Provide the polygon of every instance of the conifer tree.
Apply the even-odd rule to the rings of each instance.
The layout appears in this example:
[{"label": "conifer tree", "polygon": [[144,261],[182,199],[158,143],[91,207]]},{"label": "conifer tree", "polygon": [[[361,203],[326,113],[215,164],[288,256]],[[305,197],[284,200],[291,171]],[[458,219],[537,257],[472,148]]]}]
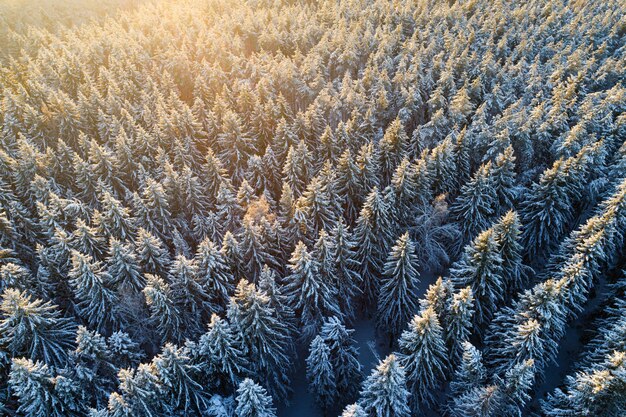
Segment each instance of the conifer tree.
[{"label": "conifer tree", "polygon": [[332,241],[333,249],[334,280],[337,284],[339,305],[343,315],[349,318],[353,316],[355,311],[354,300],[362,292],[360,285],[362,282],[361,277],[358,272],[359,265],[356,259],[357,251],[356,244],[347,227],[342,220],[337,225],[330,233],[330,237]]},{"label": "conifer tree", "polygon": [[498,203],[493,175],[493,169],[490,161],[480,167],[471,179],[466,184],[461,187],[460,195],[451,207],[451,212],[461,225],[466,241],[469,240],[478,233],[488,227],[496,212],[496,207]]},{"label": "conifer tree", "polygon": [[162,342],[170,340],[178,341],[182,335],[181,328],[183,324],[181,321],[181,314],[173,298],[170,286],[161,278],[154,275],[146,274],[147,284],[143,291],[146,298],[146,302],[150,310],[151,316],[151,320],[155,323]]},{"label": "conifer tree", "polygon": [[301,203],[306,210],[311,229],[310,232],[315,237],[321,230],[331,230],[336,224],[338,220],[335,212],[333,209],[333,201],[334,197],[329,189],[328,184],[325,184],[319,176],[315,176],[308,184],[302,195]]},{"label": "conifer tree", "polygon": [[227,231],[224,236],[220,250],[220,251],[228,266],[234,278],[234,282],[238,282],[241,278],[245,277],[245,269],[243,266],[243,256],[241,250],[240,244],[236,237],[229,231]]},{"label": "conifer tree", "polygon": [[502,259],[496,239],[495,231],[492,227],[478,235],[471,244],[466,247],[461,259],[454,264],[450,270],[453,282],[458,286],[470,286],[475,300],[476,312],[474,318],[474,323],[480,325],[490,319],[495,310],[497,303],[503,299],[502,266]]},{"label": "conifer tree", "polygon": [[145,229],[139,228],[136,246],[136,250],[140,264],[144,272],[152,274],[161,275],[165,274],[167,271],[169,266],[170,260],[168,253],[163,247],[163,242]]},{"label": "conifer tree", "polygon": [[326,282],[320,272],[320,264],[308,251],[304,243],[299,242],[291,257],[289,267],[291,274],[285,278],[286,282],[285,289],[291,307],[299,314],[301,323],[303,327],[303,336],[307,339],[313,336],[320,329],[324,316],[341,315],[338,305],[336,289],[331,282]]},{"label": "conifer tree", "polygon": [[288,330],[281,321],[275,309],[271,306],[269,297],[257,289],[255,285],[242,280],[238,284],[235,294],[231,298],[227,313],[228,318],[233,327],[240,336],[244,343],[249,363],[251,364],[253,375],[264,381],[270,393],[278,399],[284,399],[289,391],[289,380],[287,373],[290,367],[289,362],[291,348]]},{"label": "conifer tree", "polygon": [[408,150],[409,139],[400,120],[396,118],[387,128],[383,137],[379,144],[380,160],[380,168],[382,175],[382,185],[387,186],[390,182],[396,167],[406,155]]},{"label": "conifer tree", "polygon": [[379,363],[364,383],[361,391],[359,403],[368,417],[409,417],[411,413],[408,403],[410,394],[406,387],[406,379],[404,370],[393,353]]},{"label": "conifer tree", "polygon": [[134,236],[135,228],[131,217],[129,208],[125,206],[110,193],[105,190],[100,198],[101,211],[94,211],[94,217],[93,221],[99,234],[103,236],[112,237],[122,241],[130,239]]},{"label": "conifer tree", "polygon": [[221,149],[219,156],[220,160],[227,162],[227,166],[229,166],[234,183],[239,184],[244,176],[243,170],[249,156],[254,153],[255,147],[238,114],[232,111],[228,111],[222,118],[221,132],[216,136]]},{"label": "conifer tree", "polygon": [[108,405],[108,410],[111,417],[124,417],[139,416],[143,417],[167,415],[173,411],[171,406],[164,398],[164,392],[157,375],[154,371],[152,364],[141,364],[135,369],[123,369],[118,373],[119,385],[118,392],[115,392],[110,395]]},{"label": "conifer tree", "polygon": [[214,385],[218,388],[232,388],[236,387],[240,380],[241,376],[247,372],[248,368],[247,360],[244,349],[244,344],[237,333],[235,333],[227,321],[214,314],[213,314],[206,333],[201,336],[193,354],[202,370],[207,377],[206,379],[210,386]]},{"label": "conifer tree", "polygon": [[498,417],[504,415],[505,405],[505,395],[501,387],[496,384],[491,384],[475,388],[463,395],[459,397],[454,398],[453,405],[449,410],[451,415],[455,417],[465,417],[469,416],[478,417]]},{"label": "conifer tree", "polygon": [[356,341],[353,337],[354,330],[346,328],[344,324],[336,317],[330,317],[323,325],[320,334],[324,342],[330,349],[330,361],[335,374],[335,382],[338,398],[345,400],[351,400],[356,396],[359,383],[362,378],[362,367],[358,358],[358,350]]},{"label": "conifer tree", "polygon": [[62,317],[61,312],[53,304],[37,299],[33,300],[27,293],[12,289],[6,289],[2,295],[0,327],[0,347],[13,358],[22,356],[35,360],[41,360],[46,364],[61,366],[65,363],[68,352],[73,345],[75,338],[74,324],[70,319]]},{"label": "conifer tree", "polygon": [[199,324],[203,316],[208,310],[208,297],[203,284],[198,278],[197,268],[194,262],[182,255],[178,255],[171,266],[169,275],[171,280],[170,288],[172,300],[177,306],[182,315],[183,321],[183,327],[191,334],[196,334],[199,330]]},{"label": "conifer tree", "polygon": [[153,359],[152,363],[155,373],[162,388],[167,397],[166,402],[185,413],[192,412],[199,412],[205,408],[207,399],[202,387],[196,380],[199,373],[199,366],[192,363],[190,357],[189,350],[185,347],[177,347],[167,342],[160,354]]},{"label": "conifer tree", "polygon": [[367,415],[363,409],[359,404],[355,403],[356,404],[351,404],[346,406],[342,414],[341,413],[341,417],[366,417]]},{"label": "conifer tree", "polygon": [[530,359],[521,362],[506,372],[504,379],[503,387],[506,397],[506,407],[505,415],[516,416],[520,416],[524,415],[524,410],[526,405],[531,399],[530,392],[534,383],[535,378],[534,359]]},{"label": "conifer tree", "polygon": [[412,399],[415,409],[431,404],[434,400],[433,393],[443,381],[448,370],[448,354],[443,337],[443,332],[436,314],[433,308],[428,308],[412,319],[407,330],[403,332],[398,342],[400,350],[398,357],[399,362],[405,369],[407,384],[412,394]]},{"label": "conifer tree", "polygon": [[61,376],[54,376],[48,366],[38,361],[34,362],[28,359],[17,359],[12,360],[9,382],[14,395],[18,398],[19,404],[18,411],[24,415],[35,417],[77,417],[83,415],[84,410],[78,395],[78,388],[74,382]]},{"label": "conifer tree", "polygon": [[363,290],[366,301],[369,304],[377,299],[380,285],[379,278],[388,252],[387,248],[392,239],[391,236],[391,228],[388,217],[388,209],[378,190],[374,188],[367,198],[363,206],[355,227],[354,238],[357,245],[357,251],[356,258],[360,265],[360,274],[363,280]]},{"label": "conifer tree", "polygon": [[384,266],[384,275],[378,299],[377,314],[377,324],[380,329],[384,329],[393,337],[399,333],[417,308],[417,301],[416,287],[419,279],[418,262],[413,244],[406,231],[396,242],[390,253]]},{"label": "conifer tree", "polygon": [[272,398],[267,393],[265,389],[248,378],[247,378],[241,382],[237,390],[237,394],[236,398],[237,406],[235,412],[236,417],[277,417],[272,402]]},{"label": "conifer tree", "polygon": [[289,304],[289,300],[285,290],[285,286],[280,284],[277,279],[277,274],[266,265],[265,264],[259,277],[259,289],[269,297],[270,304],[276,311],[282,323],[289,333],[293,335],[296,331],[296,318],[295,313]]},{"label": "conifer tree", "polygon": [[207,295],[210,301],[210,309],[214,312],[220,312],[225,310],[229,296],[234,292],[234,278],[225,258],[213,241],[207,238],[199,244],[193,261],[198,276],[198,280],[206,290]]},{"label": "conifer tree", "polygon": [[521,243],[522,230],[518,215],[513,211],[509,211],[494,226],[494,230],[502,259],[502,267],[503,283],[509,292],[522,288],[528,275],[531,273],[532,269],[523,264],[523,247]]},{"label": "conifer tree", "polygon": [[542,402],[542,412],[549,417],[563,417],[579,415],[600,415],[610,417],[617,417],[623,414],[626,409],[626,397],[624,389],[625,382],[624,375],[626,364],[626,352],[617,350],[609,353],[601,361],[572,375],[566,376],[565,387],[556,389],[553,393],[549,393],[546,400]]},{"label": "conifer tree", "polygon": [[454,364],[458,362],[464,349],[464,345],[469,339],[472,328],[472,321],[474,313],[474,300],[471,288],[469,286],[459,290],[453,297],[447,308],[444,318],[446,343],[449,349],[451,362]]},{"label": "conifer tree", "polygon": [[130,245],[122,243],[114,238],[110,240],[109,255],[107,260],[108,268],[108,272],[112,279],[112,285],[116,288],[133,292],[140,292],[145,285],[145,279],[140,270],[140,267],[136,256]]},{"label": "conifer tree", "polygon": [[111,354],[112,361],[117,368],[125,368],[138,365],[139,362],[142,357],[142,353],[140,352],[138,343],[134,342],[126,332],[116,331],[107,338],[107,345]]},{"label": "conifer tree", "polygon": [[336,398],[337,392],[335,381],[335,372],[330,361],[331,352],[328,346],[320,336],[316,336],[311,343],[309,351],[309,355],[306,360],[307,368],[307,378],[309,382],[309,389],[313,394],[317,403],[325,410],[332,406]]},{"label": "conifer tree", "polygon": [[461,361],[454,375],[452,382],[450,383],[451,395],[452,400],[460,397],[476,388],[480,387],[485,383],[487,375],[487,370],[483,363],[481,352],[469,342],[465,341],[462,346],[463,351]]},{"label": "conifer tree", "polygon": [[114,308],[117,302],[117,297],[112,288],[112,278],[103,268],[101,264],[78,252],[72,251],[72,268],[69,272],[70,283],[76,297],[79,301],[78,307],[79,313],[82,316],[94,327],[101,330],[114,323],[114,318],[116,315]]}]

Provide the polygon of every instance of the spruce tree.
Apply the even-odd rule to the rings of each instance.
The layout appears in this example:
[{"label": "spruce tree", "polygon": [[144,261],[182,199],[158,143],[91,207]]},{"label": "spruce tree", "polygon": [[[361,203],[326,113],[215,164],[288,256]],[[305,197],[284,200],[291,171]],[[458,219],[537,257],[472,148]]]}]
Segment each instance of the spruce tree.
[{"label": "spruce tree", "polygon": [[547,417],[565,417],[581,415],[600,415],[608,417],[620,417],[626,410],[625,380],[624,375],[626,371],[626,352],[617,350],[606,354],[605,358],[589,367],[583,369],[573,375],[567,375],[565,382],[565,386],[555,389],[554,393],[549,393],[546,400],[541,402],[542,410]]},{"label": "spruce tree", "polygon": [[145,229],[139,228],[136,244],[136,252],[138,256],[139,262],[144,272],[152,274],[161,275],[165,274],[168,269],[170,261],[169,255],[163,246],[163,242]]},{"label": "spruce tree", "polygon": [[452,382],[450,383],[451,397],[453,400],[460,397],[470,391],[481,386],[486,382],[487,370],[483,363],[481,352],[469,342],[465,341],[462,346],[463,351],[461,360],[459,365],[455,372]]},{"label": "spruce tree", "polygon": [[225,258],[215,243],[207,238],[199,244],[195,256],[193,260],[198,277],[198,281],[202,283],[209,299],[211,312],[221,312],[225,310],[229,296],[234,292],[234,278]]},{"label": "spruce tree", "polygon": [[145,279],[142,273],[136,256],[130,245],[121,242],[115,239],[110,239],[109,256],[107,260],[108,268],[108,272],[111,277],[113,286],[119,290],[123,291],[140,292],[145,285]]},{"label": "spruce tree", "polygon": [[0,322],[0,347],[12,357],[25,357],[35,360],[41,360],[46,364],[54,366],[63,366],[67,360],[67,355],[74,343],[75,326],[71,319],[62,317],[61,312],[49,302],[44,302],[39,299],[33,299],[25,292],[20,292],[14,289],[7,289],[2,295],[2,302],[0,306],[1,317]]},{"label": "spruce tree", "polygon": [[397,335],[417,309],[417,299],[416,288],[419,281],[418,264],[414,246],[407,232],[399,237],[391,251],[384,266],[384,276],[378,297],[377,316],[377,325],[379,329],[383,329],[393,337]]},{"label": "spruce tree", "polygon": [[407,384],[412,394],[412,400],[415,411],[434,402],[435,398],[433,394],[444,379],[449,367],[447,350],[443,336],[443,331],[433,307],[423,311],[412,319],[407,330],[403,332],[398,342],[400,350],[398,357],[399,362],[405,369]]},{"label": "spruce tree", "polygon": [[34,362],[28,359],[19,359],[15,358],[12,362],[8,382],[14,395],[18,398],[19,405],[18,412],[30,417],[77,417],[84,415],[85,411],[78,396],[78,387],[75,382],[61,376],[54,376],[48,366],[38,361]]},{"label": "spruce tree", "polygon": [[311,343],[309,350],[309,355],[306,360],[307,370],[307,377],[309,384],[309,389],[314,396],[317,403],[325,410],[332,406],[336,399],[337,391],[335,380],[335,372],[330,360],[331,352],[328,346],[320,336],[316,336]]},{"label": "spruce tree", "polygon": [[291,257],[289,267],[291,274],[285,278],[286,283],[285,290],[291,307],[299,313],[305,339],[312,337],[320,329],[324,316],[341,315],[338,306],[336,288],[326,281],[320,273],[320,264],[308,251],[304,243],[299,242]]},{"label": "spruce tree", "polygon": [[177,347],[167,342],[160,354],[153,359],[152,363],[155,373],[167,398],[167,402],[177,409],[186,413],[201,412],[206,406],[207,399],[202,387],[197,381],[198,375],[200,371],[199,366],[192,363],[188,348],[184,347]]},{"label": "spruce tree", "polygon": [[409,139],[400,120],[396,118],[387,128],[383,137],[379,144],[380,160],[380,167],[382,175],[382,184],[385,186],[389,184],[397,165],[399,164],[406,155],[408,150]]},{"label": "spruce tree", "polygon": [[182,320],[181,313],[173,298],[170,286],[161,278],[155,275],[146,274],[147,284],[143,291],[151,316],[151,320],[156,326],[157,330],[162,342],[170,340],[178,341],[182,336]]},{"label": "spruce tree", "polygon": [[361,277],[358,272],[359,266],[357,259],[357,247],[355,242],[346,225],[341,220],[334,229],[330,232],[333,248],[334,282],[336,282],[338,291],[338,297],[340,308],[345,317],[352,318],[355,313],[355,307],[354,302],[356,297],[362,293],[360,286],[362,282]]},{"label": "spruce tree", "polygon": [[284,399],[289,391],[289,379],[287,375],[290,365],[291,340],[287,329],[281,321],[279,316],[275,309],[271,306],[269,297],[257,289],[255,285],[242,280],[238,284],[235,294],[231,298],[227,313],[228,318],[233,327],[243,341],[251,368],[254,376],[264,381],[270,393],[278,399]]},{"label": "spruce tree", "polygon": [[341,415],[341,417],[366,417],[367,415],[363,409],[359,404],[355,403],[356,404],[351,404],[346,406]]},{"label": "spruce tree", "polygon": [[119,371],[118,376],[119,383],[118,392],[114,392],[110,395],[108,405],[109,414],[113,417],[124,417],[139,416],[143,417],[156,416],[165,416],[172,413],[172,408],[166,399],[165,392],[161,385],[154,367],[151,363],[149,364],[140,364],[136,369],[123,369]]},{"label": "spruce tree", "polygon": [[235,412],[236,417],[276,417],[276,413],[273,407],[272,397],[268,395],[265,389],[248,378],[241,382],[237,390],[236,402],[237,404]]},{"label": "spruce tree", "polygon": [[353,336],[354,330],[346,328],[344,324],[336,317],[331,317],[325,321],[322,327],[320,335],[324,342],[330,349],[330,361],[335,374],[335,382],[338,398],[347,401],[353,400],[357,393],[359,384],[362,378],[362,367],[359,361],[357,343]]},{"label": "spruce tree", "polygon": [[452,281],[458,286],[470,286],[475,300],[476,312],[474,318],[474,323],[479,326],[489,320],[492,316],[498,303],[503,299],[504,293],[502,278],[503,271],[502,266],[503,261],[499,249],[495,231],[492,227],[478,235],[471,244],[466,247],[461,259],[454,264],[450,270]]},{"label": "spruce tree", "polygon": [[408,403],[410,394],[406,387],[406,379],[404,370],[393,353],[379,363],[364,383],[361,391],[359,403],[368,417],[409,417],[411,413]]},{"label": "spruce tree", "polygon": [[492,170],[493,170],[491,162],[482,165],[470,180],[466,184],[461,187],[460,195],[451,207],[451,212],[460,224],[465,237],[465,242],[471,239],[478,233],[488,227],[495,214],[498,203]]},{"label": "spruce tree", "polygon": [[444,321],[445,325],[445,335],[446,343],[449,349],[451,362],[457,364],[464,349],[464,344],[468,341],[472,330],[472,321],[474,313],[474,300],[471,288],[469,286],[459,290],[453,297],[447,308]]},{"label": "spruce tree", "polygon": [[234,389],[240,381],[241,376],[247,372],[248,368],[248,364],[244,348],[244,344],[238,333],[234,332],[228,322],[213,313],[206,333],[201,336],[196,346],[193,355],[206,377],[207,382],[212,386],[214,385],[218,388],[227,389]]},{"label": "spruce tree", "polygon": [[112,288],[112,279],[110,275],[104,271],[102,266],[99,262],[95,262],[89,257],[74,251],[72,254],[72,268],[69,272],[70,283],[79,302],[78,306],[79,314],[85,318],[91,325],[101,330],[106,328],[114,323],[114,318],[116,314],[114,308],[117,302],[117,297]]}]

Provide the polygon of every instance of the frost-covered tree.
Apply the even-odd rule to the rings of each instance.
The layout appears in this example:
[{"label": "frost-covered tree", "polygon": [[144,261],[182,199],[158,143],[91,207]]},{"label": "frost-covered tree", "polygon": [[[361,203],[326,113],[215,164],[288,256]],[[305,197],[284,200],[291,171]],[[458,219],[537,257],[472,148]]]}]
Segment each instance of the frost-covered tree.
[{"label": "frost-covered tree", "polygon": [[498,417],[504,415],[505,405],[505,395],[501,387],[496,384],[491,384],[472,389],[464,395],[454,398],[453,404],[449,409],[450,414],[455,417],[465,417],[469,416],[476,417]]},{"label": "frost-covered tree", "polygon": [[236,417],[276,417],[276,413],[273,407],[272,397],[268,395],[265,389],[261,386],[255,383],[251,379],[247,378],[241,382],[237,390],[236,402],[237,404],[235,412]]},{"label": "frost-covered tree", "polygon": [[209,299],[211,311],[216,312],[224,311],[229,297],[234,292],[234,278],[224,257],[217,246],[212,241],[207,238],[199,244],[193,261],[198,278],[198,281],[202,283]]},{"label": "frost-covered tree", "polygon": [[450,353],[450,358],[452,363],[457,363],[461,356],[465,344],[469,339],[472,329],[472,323],[474,312],[474,300],[471,288],[468,286],[455,293],[447,307],[444,318],[444,326],[446,343]]},{"label": "frost-covered tree", "polygon": [[165,399],[165,393],[162,388],[158,377],[152,364],[141,364],[135,369],[123,369],[119,371],[118,376],[119,383],[118,392],[114,392],[110,395],[107,408],[108,412],[111,417],[124,417],[139,416],[143,417],[167,415],[172,412],[172,407]]},{"label": "frost-covered tree", "polygon": [[307,367],[306,371],[309,384],[309,389],[314,396],[317,403],[325,410],[332,406],[336,399],[337,391],[335,380],[335,373],[330,358],[331,354],[329,346],[325,343],[321,336],[316,336],[311,343],[309,350],[309,355],[306,360]]},{"label": "frost-covered tree", "polygon": [[461,258],[450,269],[452,281],[459,287],[470,286],[475,300],[475,310],[474,323],[480,325],[490,319],[496,308],[498,302],[503,299],[504,293],[502,278],[503,271],[502,266],[503,261],[499,249],[495,231],[492,227],[478,235],[471,244],[467,246]]},{"label": "frost-covered tree", "polygon": [[173,298],[170,286],[161,278],[155,275],[146,274],[147,284],[143,291],[151,316],[151,321],[155,323],[162,342],[170,340],[179,341],[182,335],[182,321],[181,314]]},{"label": "frost-covered tree", "polygon": [[626,383],[624,376],[626,365],[626,352],[617,350],[607,354],[605,358],[589,367],[566,377],[565,386],[556,389],[553,393],[549,393],[547,399],[542,402],[542,412],[549,417],[566,417],[580,415],[600,415],[610,417],[618,417],[626,411],[626,397],[624,388]]},{"label": "frost-covered tree", "polygon": [[396,119],[388,126],[383,137],[379,143],[380,165],[382,181],[382,185],[387,185],[391,180],[393,173],[400,162],[405,157],[408,150],[409,139],[400,120]]},{"label": "frost-covered tree", "polygon": [[125,244],[115,239],[111,239],[107,261],[108,266],[107,271],[111,277],[113,286],[118,289],[123,291],[127,290],[133,292],[140,292],[145,285],[145,278],[142,273],[135,253],[129,244]]},{"label": "frost-covered tree", "polygon": [[288,297],[285,291],[285,287],[278,282],[278,278],[276,272],[272,270],[265,264],[259,277],[259,289],[269,297],[270,304],[276,311],[284,326],[292,336],[296,332],[297,322],[295,313],[290,306]]},{"label": "frost-covered tree", "polygon": [[341,415],[341,417],[366,417],[367,415],[363,409],[359,404],[355,403],[356,404],[351,404],[346,406]]},{"label": "frost-covered tree", "polygon": [[487,375],[487,370],[483,363],[481,352],[469,342],[467,341],[462,344],[462,355],[460,363],[455,372],[452,382],[450,383],[451,395],[452,400],[453,400],[472,390],[481,386],[485,383]]},{"label": "frost-covered tree", "polygon": [[197,343],[192,354],[206,377],[206,381],[212,386],[214,385],[219,388],[229,388],[234,389],[240,381],[241,376],[246,374],[249,364],[248,364],[243,342],[238,333],[234,332],[229,323],[215,314],[213,314],[206,333],[201,336]]},{"label": "frost-covered tree", "polygon": [[355,307],[354,303],[355,299],[361,292],[361,286],[362,282],[361,277],[358,272],[359,265],[356,258],[357,250],[356,244],[346,225],[341,220],[336,227],[330,232],[330,236],[333,246],[332,262],[334,267],[334,281],[336,282],[338,290],[338,299],[341,311],[348,318],[354,315],[355,311]]},{"label": "frost-covered tree", "polygon": [[112,279],[99,262],[95,262],[87,256],[75,251],[72,254],[72,268],[69,272],[70,285],[72,286],[75,296],[79,301],[78,308],[79,314],[85,318],[91,325],[99,329],[103,329],[113,324],[116,316],[114,308],[117,302],[117,297],[112,288]]},{"label": "frost-covered tree", "polygon": [[389,222],[389,210],[380,194],[378,189],[374,188],[367,197],[361,211],[354,230],[354,239],[357,245],[356,258],[360,265],[359,271],[363,281],[363,291],[367,305],[377,300],[380,284],[379,279],[388,251],[388,246],[392,239],[392,231]]},{"label": "frost-covered tree", "polygon": [[320,274],[320,264],[309,252],[303,242],[299,242],[291,257],[289,267],[291,274],[285,278],[285,290],[291,306],[299,314],[301,323],[303,327],[303,337],[310,338],[320,329],[324,316],[341,315],[338,305],[336,288]]},{"label": "frost-covered tree", "polygon": [[0,357],[6,358],[7,354],[13,357],[25,357],[35,360],[41,360],[46,364],[61,366],[65,363],[68,352],[73,345],[75,339],[74,332],[75,327],[71,319],[63,317],[58,308],[49,302],[44,302],[39,299],[33,299],[27,293],[12,289],[7,289],[2,295],[2,302],[0,306],[0,345],[5,353]]},{"label": "frost-covered tree", "polygon": [[403,332],[398,341],[400,351],[398,355],[399,362],[405,369],[407,385],[412,394],[413,406],[415,410],[433,403],[438,386],[444,381],[449,365],[447,348],[444,341],[442,329],[436,314],[433,308],[428,308],[417,315],[410,321],[408,329]]},{"label": "frost-covered tree", "polygon": [[459,196],[451,207],[451,212],[460,224],[465,237],[465,241],[469,240],[478,233],[488,227],[495,214],[498,203],[495,186],[495,182],[492,174],[493,168],[491,162],[487,162],[486,164],[482,165],[470,180],[464,185],[461,188]]},{"label": "frost-covered tree", "polygon": [[203,387],[197,381],[200,371],[199,366],[192,363],[189,350],[185,347],[176,347],[168,342],[163,348],[162,352],[152,360],[152,366],[164,393],[167,397],[166,402],[175,408],[181,410],[185,413],[200,412],[206,407],[206,394],[203,390]]},{"label": "frost-covered tree", "polygon": [[360,396],[359,404],[363,409],[365,413],[368,417],[409,417],[411,413],[408,402],[410,394],[406,387],[406,379],[404,370],[395,355],[391,354],[380,362],[363,384]]},{"label": "frost-covered tree", "polygon": [[54,376],[47,365],[38,361],[34,362],[28,359],[13,359],[9,376],[9,384],[13,393],[18,399],[19,405],[18,412],[30,417],[76,417],[84,415],[85,409],[78,396],[79,388],[75,382],[61,376]]},{"label": "frost-covered tree", "polygon": [[524,265],[523,260],[523,247],[521,242],[522,228],[518,215],[513,211],[508,211],[494,226],[494,230],[502,259],[502,267],[503,283],[509,292],[522,288],[526,280],[532,269]]},{"label": "frost-covered tree", "polygon": [[139,228],[136,244],[136,252],[138,256],[139,262],[145,273],[161,275],[166,273],[170,262],[169,255],[163,246],[163,242],[145,229]]},{"label": "frost-covered tree", "polygon": [[203,282],[199,280],[197,267],[193,260],[187,258],[183,255],[178,255],[172,264],[169,271],[171,295],[173,301],[182,315],[184,331],[190,334],[198,334],[200,320],[206,313],[209,309],[209,297],[205,290],[206,287]]},{"label": "frost-covered tree", "polygon": [[255,285],[242,280],[238,284],[235,294],[231,298],[227,313],[228,318],[233,327],[243,341],[248,360],[251,365],[253,375],[264,382],[272,395],[279,399],[284,399],[290,390],[288,374],[290,363],[291,341],[288,330],[280,320],[278,313],[271,305],[269,297],[257,289]]},{"label": "frost-covered tree", "polygon": [[338,398],[345,400],[352,400],[357,394],[359,384],[362,378],[362,366],[358,358],[358,352],[357,343],[353,336],[354,329],[349,329],[336,317],[331,317],[323,324],[320,335],[324,342],[330,348],[330,361],[335,374],[335,383]]},{"label": "frost-covered tree", "polygon": [[398,335],[417,308],[417,299],[416,288],[419,281],[418,263],[413,243],[410,238],[408,232],[399,237],[391,251],[384,266],[384,276],[378,297],[377,316],[377,326],[393,336]]}]

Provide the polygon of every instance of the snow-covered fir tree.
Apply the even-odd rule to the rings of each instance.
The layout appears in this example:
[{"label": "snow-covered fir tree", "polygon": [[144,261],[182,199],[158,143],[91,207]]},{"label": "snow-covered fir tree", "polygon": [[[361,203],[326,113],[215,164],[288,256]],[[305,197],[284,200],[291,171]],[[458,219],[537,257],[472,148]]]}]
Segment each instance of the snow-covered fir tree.
[{"label": "snow-covered fir tree", "polygon": [[418,262],[413,244],[407,232],[398,238],[390,253],[384,266],[384,276],[378,297],[377,316],[377,326],[393,336],[397,336],[417,308],[416,287],[419,281]]},{"label": "snow-covered fir tree", "polygon": [[370,417],[407,417],[411,415],[409,404],[410,393],[407,389],[405,372],[395,355],[391,354],[380,362],[364,382],[360,395],[359,405],[361,406],[365,414]]}]

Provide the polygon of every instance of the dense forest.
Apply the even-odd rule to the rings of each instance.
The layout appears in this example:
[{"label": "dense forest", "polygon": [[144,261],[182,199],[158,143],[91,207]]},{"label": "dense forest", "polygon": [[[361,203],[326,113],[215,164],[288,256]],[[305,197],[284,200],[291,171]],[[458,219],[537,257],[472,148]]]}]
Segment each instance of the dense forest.
[{"label": "dense forest", "polygon": [[[294,381],[303,375],[318,416],[367,417],[622,417],[626,416],[626,6],[623,0],[341,0],[114,0],[88,1],[8,0],[0,8],[0,249],[0,415],[32,417],[274,417],[304,400],[293,392]],[[361,360],[354,328],[370,322],[376,333],[367,345],[379,362],[369,369]]]}]

